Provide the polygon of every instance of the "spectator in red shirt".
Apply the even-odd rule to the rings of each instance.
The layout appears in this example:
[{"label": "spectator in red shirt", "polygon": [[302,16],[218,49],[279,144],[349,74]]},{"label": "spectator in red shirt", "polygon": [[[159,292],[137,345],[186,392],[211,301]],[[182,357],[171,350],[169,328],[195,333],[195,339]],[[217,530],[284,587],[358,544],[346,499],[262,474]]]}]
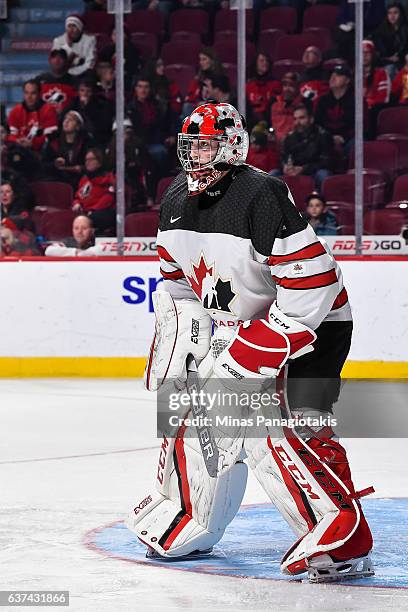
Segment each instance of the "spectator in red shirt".
[{"label": "spectator in red shirt", "polygon": [[271,126],[273,127],[277,144],[280,145],[289,132],[293,131],[294,123],[293,111],[295,107],[302,102],[302,98],[300,94],[300,75],[295,72],[287,72],[282,79],[282,94],[278,96],[277,100],[271,107]]},{"label": "spectator in red shirt", "polygon": [[7,219],[6,219],[2,226],[0,226],[1,254],[3,257],[40,256],[41,254],[36,242],[34,234],[29,231],[21,231]]},{"label": "spectator in red shirt", "polygon": [[56,112],[53,106],[42,101],[40,97],[40,83],[36,80],[29,80],[24,83],[23,89],[24,95],[24,100],[21,104],[17,104],[10,112],[8,117],[9,135],[8,140],[35,151],[39,151],[43,145],[48,136],[57,131],[58,127],[58,121]]},{"label": "spectator in red shirt", "polygon": [[301,95],[307,100],[313,102],[314,109],[320,97],[329,92],[329,86],[326,73],[325,73],[322,62],[322,54],[319,48],[315,46],[310,46],[305,49],[302,59],[302,62],[305,67],[300,88]]},{"label": "spectator in red shirt", "polygon": [[24,192],[22,190],[18,191],[17,180],[4,181],[1,187],[0,192],[1,214],[2,221],[8,220],[12,224],[13,228],[18,228],[19,230],[30,229],[31,225],[30,212],[33,207],[33,201],[31,191],[32,190]]},{"label": "spectator in red shirt", "polygon": [[266,122],[262,122],[253,128],[251,133],[249,150],[247,156],[246,163],[262,170],[265,172],[269,172],[277,168],[279,164],[279,157],[276,150],[273,148],[272,143],[268,143],[268,132],[266,126]]},{"label": "spectator in red shirt", "polygon": [[82,213],[90,217],[97,233],[103,232],[114,227],[115,221],[115,178],[112,172],[107,172],[104,168],[104,159],[102,151],[97,148],[90,148],[86,154],[85,159],[85,173],[80,182],[72,204],[73,212]]},{"label": "spectator in red shirt", "polygon": [[41,99],[45,102],[53,105],[58,115],[61,115],[64,110],[68,107],[77,95],[76,79],[68,73],[68,55],[66,51],[62,49],[54,49],[50,52],[49,59],[50,71],[40,75],[36,78],[41,84]]},{"label": "spectator in red shirt", "polygon": [[387,71],[383,68],[375,68],[376,50],[373,42],[369,40],[364,40],[362,44],[363,48],[364,85],[364,96],[369,110],[378,105],[383,105],[389,103],[390,91],[390,80]]},{"label": "spectator in red shirt", "polygon": [[270,56],[263,52],[259,52],[256,57],[250,73],[251,75],[246,84],[247,110],[247,121],[249,128],[259,121],[268,121],[269,117],[271,104],[282,91],[281,83],[272,76]]},{"label": "spectator in red shirt", "polygon": [[405,64],[401,70],[397,74],[392,83],[392,94],[393,100],[399,104],[408,104],[408,53],[405,57]]}]

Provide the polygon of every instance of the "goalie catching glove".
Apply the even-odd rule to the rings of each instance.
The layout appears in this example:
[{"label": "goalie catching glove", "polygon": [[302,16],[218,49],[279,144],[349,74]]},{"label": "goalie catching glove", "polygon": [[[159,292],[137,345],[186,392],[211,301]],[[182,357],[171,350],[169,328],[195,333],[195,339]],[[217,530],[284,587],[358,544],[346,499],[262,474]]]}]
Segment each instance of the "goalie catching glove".
[{"label": "goalie catching glove", "polygon": [[245,321],[236,331],[229,345],[217,358],[214,365],[214,374],[220,378],[234,377],[239,380],[246,378],[254,378],[275,377],[288,360],[297,358],[313,350],[312,343],[317,339],[314,331],[282,313],[274,302],[269,311],[267,318],[253,321]]}]

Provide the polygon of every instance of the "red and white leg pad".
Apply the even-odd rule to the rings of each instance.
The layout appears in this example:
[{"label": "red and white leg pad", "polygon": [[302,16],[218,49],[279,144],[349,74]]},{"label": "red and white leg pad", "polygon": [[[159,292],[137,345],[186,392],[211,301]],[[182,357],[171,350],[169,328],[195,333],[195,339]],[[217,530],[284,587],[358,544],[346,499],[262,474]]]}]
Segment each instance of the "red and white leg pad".
[{"label": "red and white leg pad", "polygon": [[345,567],[357,572],[357,560],[368,559],[362,575],[372,575],[368,555],[372,547],[372,536],[362,511],[358,498],[373,491],[355,492],[345,451],[340,444],[330,439],[313,438],[306,442],[290,430],[286,430],[287,437],[273,440],[269,438],[263,444],[259,443],[252,448],[245,446],[249,457],[249,463],[258,479],[291,527],[300,538],[285,554],[281,563],[281,572],[293,575],[308,571],[310,576],[325,575],[324,567],[331,576],[343,577]]},{"label": "red and white leg pad", "polygon": [[156,484],[158,491],[146,497],[134,507],[129,516],[127,526],[148,546],[152,548],[161,556],[169,558],[177,558],[199,551],[204,551],[210,548],[220,540],[226,528],[238,511],[245,491],[247,476],[247,466],[239,461],[227,472],[216,478],[211,478],[207,473],[198,440],[194,438],[187,438],[181,429],[178,439],[164,440],[160,453]]}]

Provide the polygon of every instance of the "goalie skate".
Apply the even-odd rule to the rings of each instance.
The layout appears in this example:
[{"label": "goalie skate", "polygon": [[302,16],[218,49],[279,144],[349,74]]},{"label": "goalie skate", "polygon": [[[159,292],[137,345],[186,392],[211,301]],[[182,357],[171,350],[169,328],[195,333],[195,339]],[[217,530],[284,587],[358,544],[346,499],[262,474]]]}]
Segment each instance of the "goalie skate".
[{"label": "goalie skate", "polygon": [[345,561],[334,561],[329,554],[323,554],[311,559],[308,564],[308,579],[310,583],[315,583],[336,582],[345,580],[363,578],[373,576],[375,572],[371,560],[370,555],[363,556]]},{"label": "goalie skate", "polygon": [[169,562],[179,561],[193,559],[198,559],[205,558],[211,556],[213,549],[212,547],[203,551],[197,550],[187,555],[182,556],[173,558],[165,557],[161,555],[152,547],[148,546],[146,554],[146,559],[158,559],[163,560]]}]

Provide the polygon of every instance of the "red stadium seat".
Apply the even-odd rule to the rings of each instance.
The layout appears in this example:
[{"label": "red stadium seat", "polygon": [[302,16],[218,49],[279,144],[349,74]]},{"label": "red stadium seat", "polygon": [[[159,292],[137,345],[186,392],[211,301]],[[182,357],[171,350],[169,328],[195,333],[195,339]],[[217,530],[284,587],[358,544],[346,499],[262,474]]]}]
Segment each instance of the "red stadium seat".
[{"label": "red stadium seat", "polygon": [[[237,45],[236,40],[231,40],[227,41],[221,41],[213,45],[216,52],[222,63],[228,63],[232,64],[237,63]],[[246,42],[246,64],[249,65],[254,61],[256,53],[256,49],[254,43],[250,42]]]},{"label": "red stadium seat", "polygon": [[388,134],[392,133],[408,135],[408,106],[399,106],[397,107],[387,108],[380,111],[377,120],[377,134]]},{"label": "red stadium seat", "polygon": [[207,35],[209,27],[209,21],[208,14],[204,9],[190,8],[178,9],[171,13],[169,23],[169,27],[170,37],[173,38],[173,33],[180,31],[196,32],[202,37]]},{"label": "red stadium seat", "polygon": [[72,236],[72,224],[76,214],[71,210],[56,210],[47,212],[41,217],[40,224],[40,234],[47,240],[61,240]]},{"label": "red stadium seat", "polygon": [[277,43],[280,38],[285,35],[285,31],[278,29],[268,29],[260,32],[258,42],[258,51],[265,52],[273,59],[275,58],[276,49]]},{"label": "red stadium seat", "polygon": [[282,177],[282,178],[289,188],[291,192],[295,202],[296,206],[299,210],[305,210],[305,202],[306,198],[309,194],[315,190],[315,183],[313,179],[309,176],[303,175],[299,175],[295,176],[286,176]]},{"label": "red stadium seat", "polygon": [[[339,200],[353,204],[355,200],[355,176],[352,174],[346,174],[342,175],[334,175],[325,179],[322,186],[322,193],[327,201],[332,200]],[[364,174],[363,179],[363,199],[365,205],[378,205],[384,203],[384,192],[386,184],[382,179],[374,178]]]},{"label": "red stadium seat", "polygon": [[227,42],[231,44],[233,43],[237,46],[237,35],[236,31],[228,30],[224,30],[220,31],[216,31],[214,37],[214,42],[213,40],[214,45],[220,43]]},{"label": "red stadium seat", "polygon": [[168,79],[175,81],[180,89],[183,96],[187,93],[189,84],[194,77],[196,71],[192,66],[185,64],[170,64],[165,67],[165,73]]},{"label": "red stadium seat", "polygon": [[156,205],[160,205],[162,197],[164,193],[169,186],[174,180],[175,179],[174,175],[169,177],[165,177],[161,179],[160,180],[157,187],[156,198]]},{"label": "red stadium seat", "polygon": [[145,60],[155,56],[157,54],[158,42],[158,38],[156,34],[148,32],[131,32],[131,40],[132,42],[140,52],[141,56]]},{"label": "red stadium seat", "polygon": [[157,234],[159,223],[159,219],[158,212],[145,212],[133,213],[126,216],[125,221],[125,231],[126,237],[155,237]]},{"label": "red stadium seat", "polygon": [[397,146],[398,150],[398,163],[397,168],[399,172],[408,172],[408,136],[399,134],[382,134],[378,136],[377,140],[382,141],[386,141],[393,142]]},{"label": "red stadium seat", "polygon": [[[364,143],[364,168],[371,168],[381,170],[390,179],[394,178],[398,164],[398,149],[396,143],[385,141],[373,141]],[[354,150],[352,150],[350,156],[350,168],[354,168]]]},{"label": "red stadium seat", "polygon": [[291,33],[295,31],[297,26],[297,12],[295,8],[283,6],[281,7],[271,7],[262,11],[260,17],[260,31],[266,30],[271,28],[283,30],[284,32]]},{"label": "red stadium seat", "polygon": [[137,10],[127,15],[126,14],[125,23],[130,32],[144,32],[156,34],[158,36],[162,39],[164,35],[164,15],[159,11],[152,11],[145,9],[147,10]]},{"label": "red stadium seat", "polygon": [[184,31],[180,30],[173,33],[171,38],[171,42],[176,42],[181,43],[188,46],[193,45],[202,45],[200,35],[198,32]]},{"label": "red stadium seat", "polygon": [[192,66],[196,66],[197,57],[202,47],[201,43],[189,45],[188,49],[186,51],[186,45],[182,42],[174,42],[170,41],[162,46],[161,55],[165,65],[170,64],[177,64],[186,63]]},{"label": "red stadium seat", "polygon": [[393,187],[392,200],[397,201],[408,200],[408,175],[404,175],[397,177],[394,183]]},{"label": "red stadium seat", "polygon": [[355,213],[354,206],[347,202],[335,200],[333,201],[327,201],[327,205],[330,211],[334,213],[336,217],[338,225],[342,233],[344,234],[343,229],[347,226],[348,228],[353,227],[354,229],[355,217]]},{"label": "red stadium seat", "polygon": [[281,80],[285,73],[290,71],[297,72],[302,75],[305,69],[305,67],[301,61],[295,60],[288,60],[280,60],[273,63],[272,73],[276,79]]},{"label": "red stadium seat", "polygon": [[[228,9],[221,9],[217,11],[215,18],[214,33],[221,31],[226,31],[228,30],[233,31],[237,31],[237,11]],[[251,37],[253,33],[254,25],[254,20],[252,8],[246,11],[246,36]]]},{"label": "red stadium seat", "polygon": [[331,29],[335,28],[337,24],[338,10],[338,6],[320,4],[319,5],[310,7],[305,10],[303,17],[303,30],[312,27],[322,27]]},{"label": "red stadium seat", "polygon": [[285,35],[277,40],[275,56],[276,60],[287,59],[301,60],[305,49],[312,45],[316,46],[323,51],[323,40],[320,39],[319,36],[313,33],[304,33],[300,34]]},{"label": "red stadium seat", "polygon": [[408,209],[400,209],[386,208],[381,210],[369,211],[364,214],[364,233],[370,235],[400,235],[403,228],[408,227]]},{"label": "red stadium seat", "polygon": [[388,209],[398,209],[407,210],[408,208],[408,201],[406,198],[406,200],[390,202],[391,203],[386,204],[385,208]]},{"label": "red stadium seat", "polygon": [[108,34],[104,33],[97,33],[95,34],[96,38],[96,48],[98,56],[102,49],[111,44],[112,42],[111,38]]},{"label": "red stadium seat", "polygon": [[73,199],[73,190],[70,184],[59,182],[44,182],[41,181],[37,182],[33,182],[30,186],[33,192],[35,205],[41,207],[56,209],[67,209],[71,207]]},{"label": "red stadium seat", "polygon": [[83,21],[85,25],[85,30],[90,33],[101,33],[110,34],[114,26],[114,16],[110,14],[103,11],[87,11],[82,17]]},{"label": "red stadium seat", "polygon": [[303,34],[311,34],[319,39],[319,43],[318,48],[324,53],[332,49],[334,45],[331,33],[329,29],[324,27],[311,27],[313,28],[308,28],[303,31]]}]

